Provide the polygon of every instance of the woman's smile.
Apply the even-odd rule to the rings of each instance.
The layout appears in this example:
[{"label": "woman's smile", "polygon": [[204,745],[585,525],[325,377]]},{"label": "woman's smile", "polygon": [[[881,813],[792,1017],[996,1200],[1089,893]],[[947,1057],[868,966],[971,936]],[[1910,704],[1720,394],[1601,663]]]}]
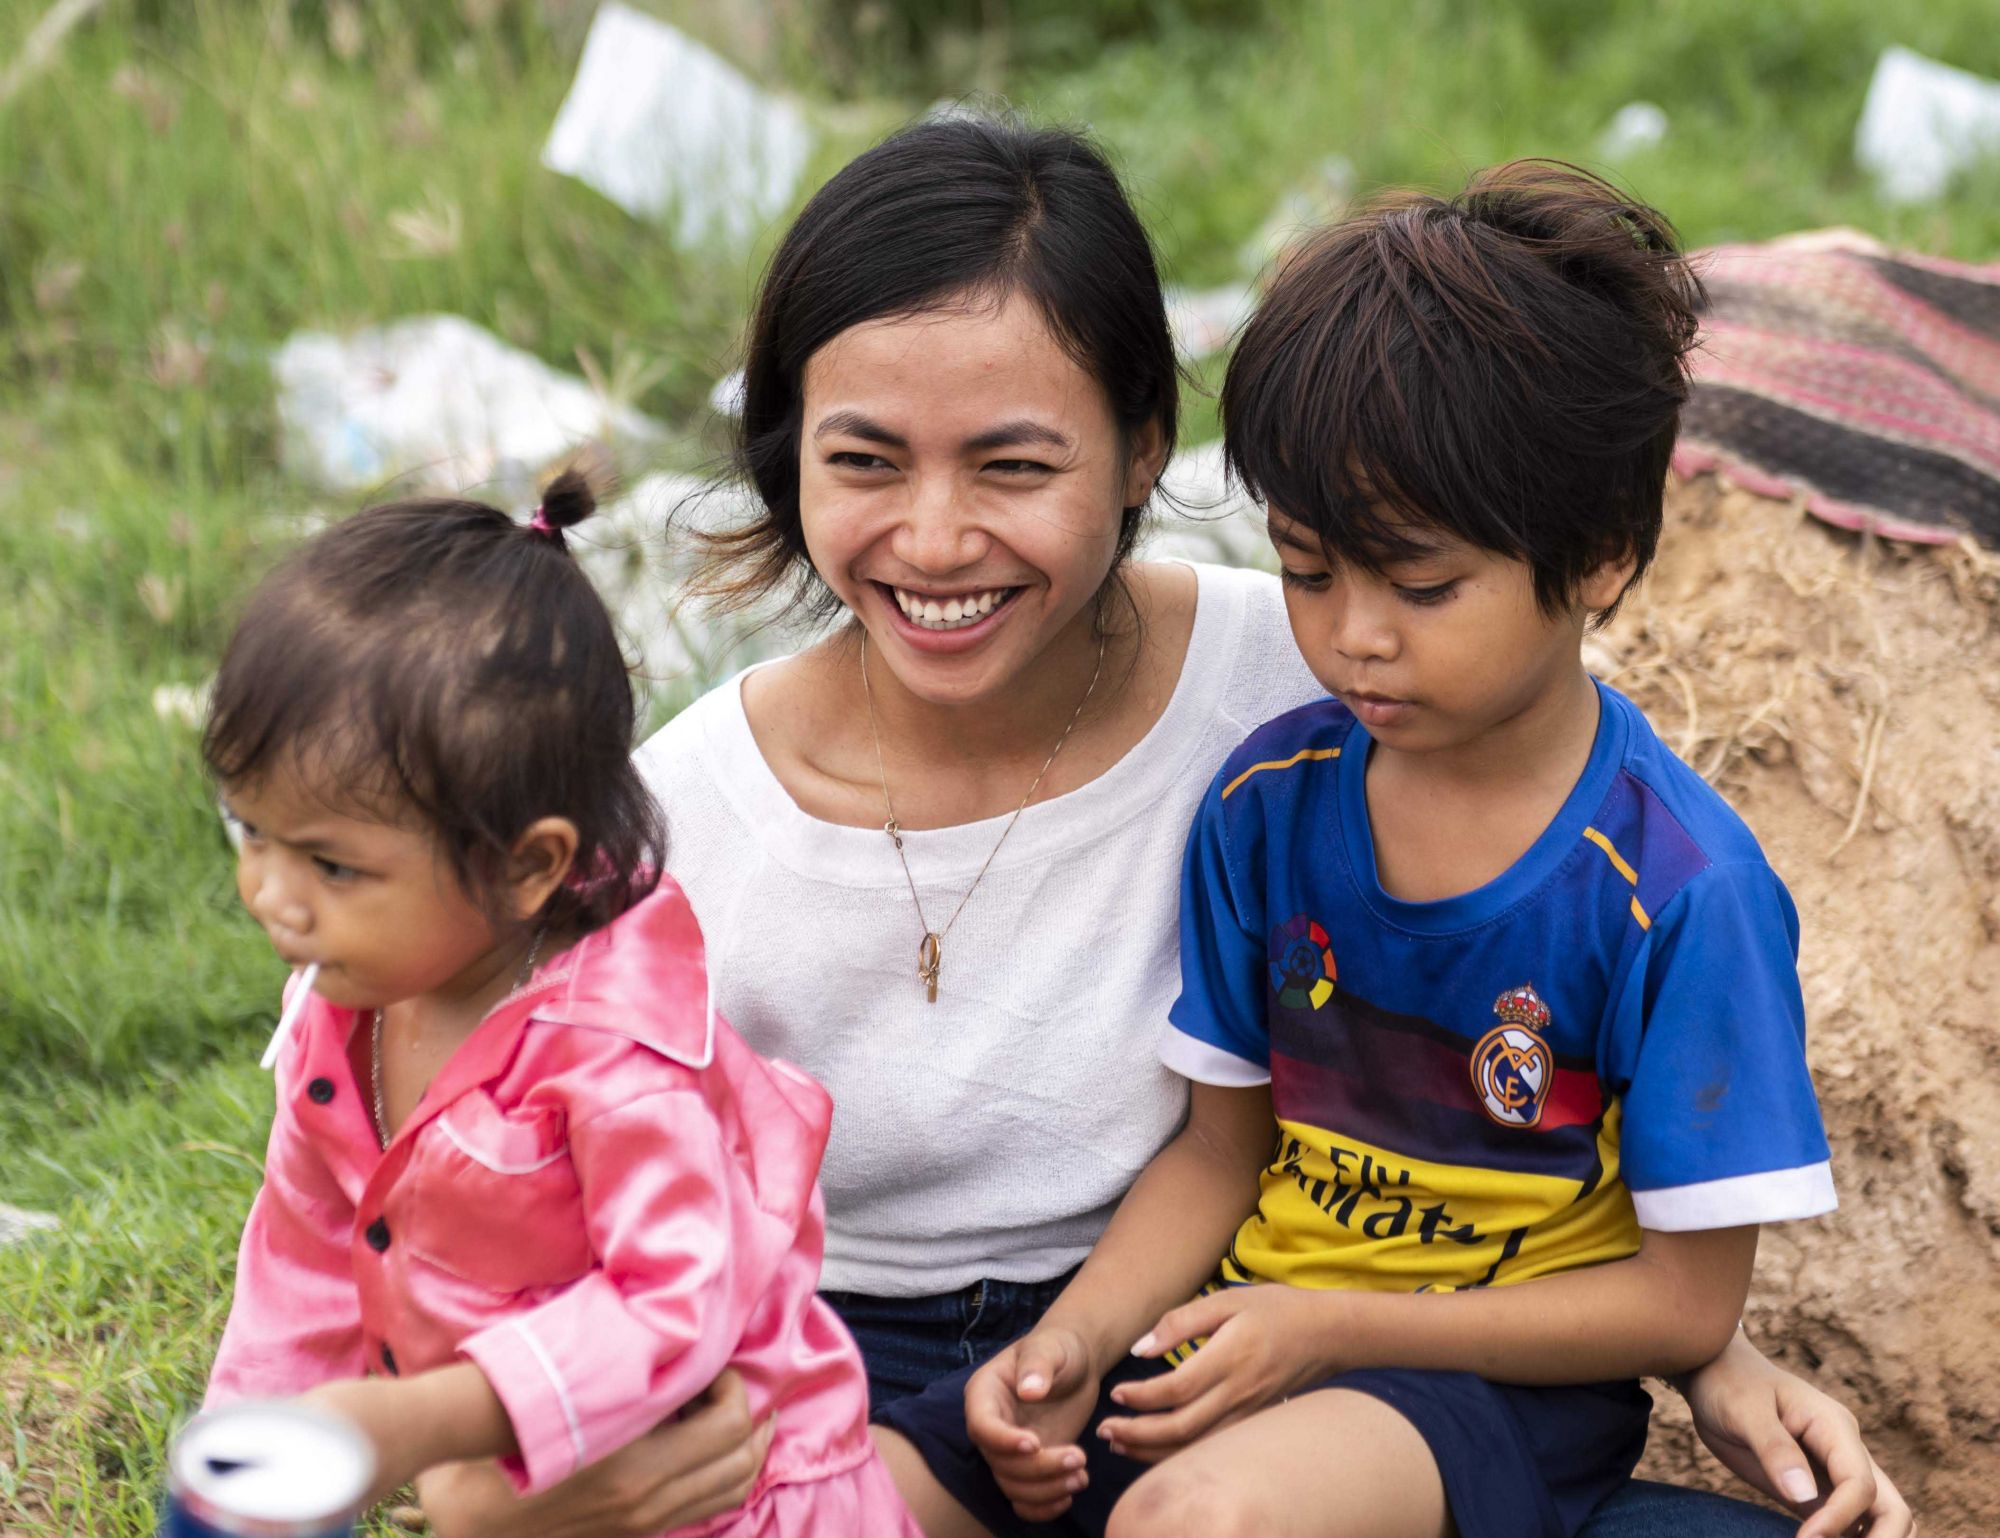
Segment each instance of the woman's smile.
[{"label": "woman's smile", "polygon": [[1020,590],[1016,587],[996,587],[946,596],[891,585],[890,591],[900,610],[912,623],[929,630],[945,631],[971,627],[1008,601]]},{"label": "woman's smile", "polygon": [[878,596],[891,633],[917,651],[935,655],[959,653],[980,647],[1001,628],[1023,586],[994,586],[948,594],[878,582],[869,584]]}]

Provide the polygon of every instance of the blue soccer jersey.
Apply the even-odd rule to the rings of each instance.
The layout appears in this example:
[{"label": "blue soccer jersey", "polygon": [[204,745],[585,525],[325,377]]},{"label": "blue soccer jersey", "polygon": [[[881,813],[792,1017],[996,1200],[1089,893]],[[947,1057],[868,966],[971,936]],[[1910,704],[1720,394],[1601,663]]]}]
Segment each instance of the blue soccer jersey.
[{"label": "blue soccer jersey", "polygon": [[1242,1225],[1222,1266],[1225,1280],[1408,1290],[1504,1284],[1634,1254],[1641,1231],[1705,1229],[1809,1217],[1834,1207],[1828,1150],[1805,1060],[1795,907],[1744,824],[1617,692],[1600,686],[1601,718],[1588,766],[1548,829],[1510,869],[1485,886],[1440,902],[1401,902],[1379,885],[1364,792],[1369,734],[1337,701],[1311,703],[1260,727],[1231,757],[1199,808],[1184,863],[1181,990],[1161,1052],[1169,1066],[1202,1083],[1270,1084],[1279,1133],[1256,1213]]}]

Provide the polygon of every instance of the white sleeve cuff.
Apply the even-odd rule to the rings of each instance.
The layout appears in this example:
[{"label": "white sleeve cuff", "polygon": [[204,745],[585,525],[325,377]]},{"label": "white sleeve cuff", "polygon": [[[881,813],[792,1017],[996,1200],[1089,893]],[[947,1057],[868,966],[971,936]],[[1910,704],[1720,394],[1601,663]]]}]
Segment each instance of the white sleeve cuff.
[{"label": "white sleeve cuff", "polygon": [[1642,1228],[1666,1232],[1715,1229],[1804,1219],[1833,1211],[1837,1204],[1829,1162],[1647,1191],[1632,1190],[1636,1217]]},{"label": "white sleeve cuff", "polygon": [[1171,1070],[1192,1081],[1218,1087],[1247,1087],[1270,1083],[1270,1074],[1267,1068],[1196,1039],[1170,1024],[1163,1031],[1159,1049],[1160,1060]]}]

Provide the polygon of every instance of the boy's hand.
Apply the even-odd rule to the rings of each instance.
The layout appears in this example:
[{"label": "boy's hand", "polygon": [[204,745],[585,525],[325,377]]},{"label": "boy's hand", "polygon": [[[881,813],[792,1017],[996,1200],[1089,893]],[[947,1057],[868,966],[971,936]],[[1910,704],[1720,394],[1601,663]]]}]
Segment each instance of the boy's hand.
[{"label": "boy's hand", "polygon": [[1832,1538],[1853,1532],[1872,1538],[1907,1538],[1914,1528],[1910,1509],[1891,1479],[1874,1462],[1862,1440],[1855,1418],[1841,1403],[1769,1361],[1739,1332],[1718,1359],[1690,1375],[1684,1390],[1699,1435],[1711,1452],[1745,1482],[1805,1513],[1797,1538]]},{"label": "boy's hand", "polygon": [[983,1365],[967,1383],[964,1402],[968,1433],[1018,1514],[1029,1521],[1048,1521],[1061,1514],[1086,1482],[1084,1453],[1076,1441],[1096,1406],[1100,1382],[1083,1339],[1070,1329],[1043,1327],[1009,1346]]},{"label": "boy's hand", "polygon": [[1165,1375],[1116,1387],[1111,1396],[1124,1409],[1150,1413],[1104,1419],[1098,1431],[1116,1451],[1142,1462],[1158,1462],[1210,1431],[1263,1409],[1339,1370],[1315,1344],[1328,1335],[1329,1313],[1340,1295],[1277,1285],[1227,1287],[1168,1312],[1133,1348],[1135,1355],[1157,1357],[1193,1339],[1209,1338],[1192,1357]]}]

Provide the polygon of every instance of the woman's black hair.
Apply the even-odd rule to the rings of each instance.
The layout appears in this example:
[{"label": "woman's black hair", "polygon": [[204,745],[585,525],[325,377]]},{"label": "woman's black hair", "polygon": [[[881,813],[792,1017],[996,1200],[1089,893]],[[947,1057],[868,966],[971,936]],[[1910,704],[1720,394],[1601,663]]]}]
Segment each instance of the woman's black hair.
[{"label": "woman's black hair", "polygon": [[1525,160],[1478,172],[1456,198],[1391,193],[1310,239],[1283,264],[1230,360],[1221,399],[1228,465],[1249,491],[1315,535],[1330,558],[1372,569],[1422,553],[1432,529],[1528,564],[1544,611],[1563,612],[1592,570],[1629,555],[1636,581],[1655,553],[1662,521],[1664,487],[1697,334],[1701,286],[1665,216],[1597,177],[1561,162]]},{"label": "woman's black hair", "polygon": [[[1170,454],[1176,433],[1179,375],[1159,277],[1149,239],[1112,169],[1094,145],[1077,133],[983,118],[958,117],[916,124],[855,158],[814,195],[783,238],[763,279],[750,332],[735,459],[763,505],[761,515],[741,528],[700,536],[707,556],[695,589],[738,608],[790,585],[794,599],[821,617],[837,611],[840,603],[812,569],[801,531],[799,498],[803,378],[808,359],[842,332],[870,321],[920,313],[959,300],[1027,295],[1067,354],[1103,387],[1120,432],[1129,438],[1155,423]],[[1143,505],[1125,509],[1113,569],[1128,555],[1138,532]]]},{"label": "woman's black hair", "polygon": [[466,892],[488,908],[517,837],[542,816],[567,817],[579,833],[573,874],[534,920],[559,932],[587,931],[609,922],[653,889],[664,860],[664,822],[631,760],[636,703],[612,619],[589,579],[567,552],[562,531],[589,516],[596,503],[584,474],[569,469],[548,486],[536,526],[523,526],[495,507],[460,499],[413,499],[373,507],[311,539],[277,568],[255,593],[223,656],[203,741],[204,762],[225,788],[280,770],[300,773],[323,799],[393,820],[415,817],[432,830]]}]

